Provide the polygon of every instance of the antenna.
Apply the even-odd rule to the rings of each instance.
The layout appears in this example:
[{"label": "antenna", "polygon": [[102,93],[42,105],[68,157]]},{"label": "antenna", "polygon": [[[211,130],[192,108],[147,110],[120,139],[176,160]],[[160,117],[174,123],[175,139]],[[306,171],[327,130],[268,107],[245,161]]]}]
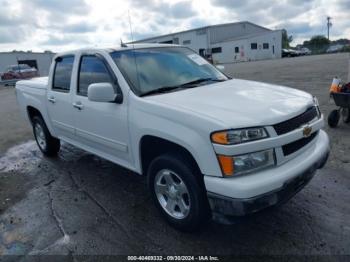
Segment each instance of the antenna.
[{"label": "antenna", "polygon": [[130,11],[128,9],[128,14],[129,22],[130,32],[132,43],[132,49],[134,60],[135,67],[136,73],[137,78],[138,88],[140,88],[140,82],[138,70],[137,60],[135,50],[133,35],[132,26],[130,15]]},{"label": "antenna", "polygon": [[134,48],[134,43],[133,34],[131,20],[130,16],[130,12],[128,9],[128,16],[129,22],[130,32],[131,38],[133,45]]}]

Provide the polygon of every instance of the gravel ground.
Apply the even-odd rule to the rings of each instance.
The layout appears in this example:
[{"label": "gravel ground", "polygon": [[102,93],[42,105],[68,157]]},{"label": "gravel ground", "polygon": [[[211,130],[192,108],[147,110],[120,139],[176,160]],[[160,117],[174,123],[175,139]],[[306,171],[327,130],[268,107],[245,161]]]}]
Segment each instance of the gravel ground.
[{"label": "gravel ground", "polygon": [[[169,227],[160,217],[151,202],[145,184],[145,179],[109,162],[66,144],[64,144],[58,158],[52,159],[44,158],[32,140],[31,130],[29,126],[19,115],[13,88],[0,88],[0,255],[41,255],[50,254],[75,256],[80,255],[152,254],[175,255],[191,254],[242,255],[318,255],[317,260],[335,258],[328,255],[350,255],[350,206],[347,202],[350,198],[349,156],[350,138],[350,125],[341,124],[337,129],[326,129],[331,137],[332,143],[331,157],[325,168],[319,171],[309,185],[285,205],[247,217],[230,226],[221,225],[211,222],[201,233],[191,234],[181,233]],[[327,115],[334,106],[328,100],[328,91],[331,79],[336,75],[346,79],[349,54],[328,55],[255,62],[226,65],[226,71],[235,77],[285,85],[305,90],[319,97],[322,112]],[[7,256],[3,259],[16,261],[18,257]]]}]

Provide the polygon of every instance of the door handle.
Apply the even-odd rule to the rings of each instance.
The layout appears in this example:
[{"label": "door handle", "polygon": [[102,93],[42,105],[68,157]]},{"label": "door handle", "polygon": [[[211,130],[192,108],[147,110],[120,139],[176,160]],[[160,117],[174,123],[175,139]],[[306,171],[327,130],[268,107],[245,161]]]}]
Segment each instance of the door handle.
[{"label": "door handle", "polygon": [[81,102],[75,102],[74,104],[73,102],[73,107],[77,108],[78,110],[82,110],[84,106],[83,105]]},{"label": "door handle", "polygon": [[48,98],[48,101],[52,103],[55,103],[56,101],[54,97],[52,96]]}]

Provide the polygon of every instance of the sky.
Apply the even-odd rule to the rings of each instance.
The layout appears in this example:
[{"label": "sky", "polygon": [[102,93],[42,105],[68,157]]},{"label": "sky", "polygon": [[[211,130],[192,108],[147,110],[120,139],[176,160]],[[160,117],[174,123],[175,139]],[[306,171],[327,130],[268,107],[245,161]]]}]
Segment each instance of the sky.
[{"label": "sky", "polygon": [[350,38],[350,0],[208,0],[95,0],[0,0],[0,51],[25,50],[39,51],[50,50],[56,52],[85,47],[110,47],[119,45],[121,40],[125,42],[199,27],[216,24],[243,21],[248,21],[272,29],[281,29],[285,28],[294,39],[292,45],[300,43],[314,35],[327,35],[326,17],[331,15],[333,24],[330,35],[331,40],[342,38]]}]

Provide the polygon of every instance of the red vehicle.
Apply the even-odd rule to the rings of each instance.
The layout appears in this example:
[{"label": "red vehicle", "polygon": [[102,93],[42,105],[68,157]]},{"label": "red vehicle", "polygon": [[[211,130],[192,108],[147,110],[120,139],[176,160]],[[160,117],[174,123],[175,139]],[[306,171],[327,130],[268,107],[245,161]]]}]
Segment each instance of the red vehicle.
[{"label": "red vehicle", "polygon": [[33,68],[26,64],[20,64],[18,65],[14,65],[7,67],[6,71],[1,75],[2,80],[24,79],[33,78],[33,77],[37,77],[39,76],[38,71],[36,68]]}]

